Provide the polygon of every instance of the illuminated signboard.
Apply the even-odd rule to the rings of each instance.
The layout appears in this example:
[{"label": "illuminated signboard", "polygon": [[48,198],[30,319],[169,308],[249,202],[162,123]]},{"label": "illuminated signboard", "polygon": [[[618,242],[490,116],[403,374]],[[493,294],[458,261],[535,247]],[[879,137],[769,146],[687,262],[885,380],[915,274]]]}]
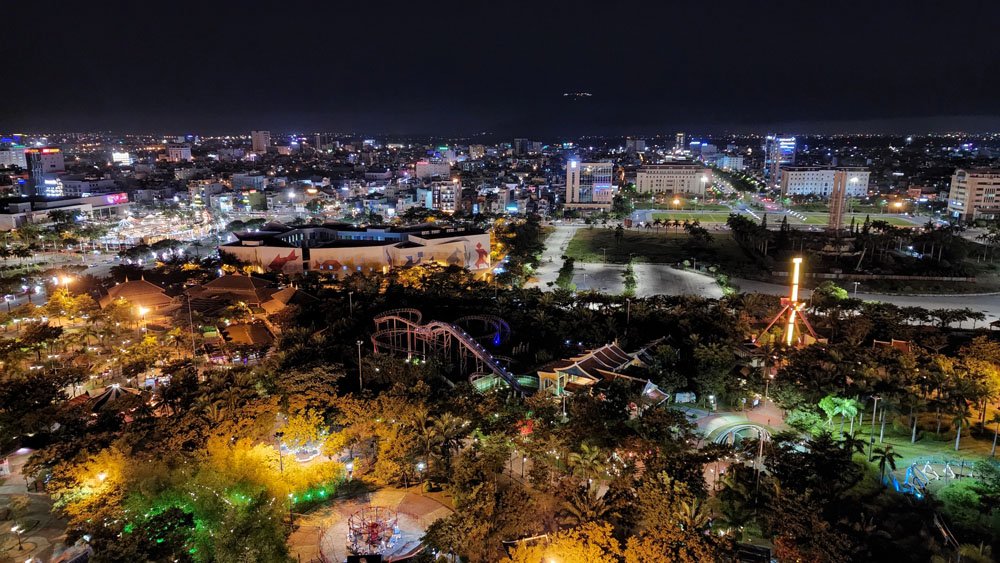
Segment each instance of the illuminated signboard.
[{"label": "illuminated signboard", "polygon": [[116,205],[128,203],[128,197],[127,193],[117,193],[115,194],[110,194],[105,196],[106,204],[112,205]]}]

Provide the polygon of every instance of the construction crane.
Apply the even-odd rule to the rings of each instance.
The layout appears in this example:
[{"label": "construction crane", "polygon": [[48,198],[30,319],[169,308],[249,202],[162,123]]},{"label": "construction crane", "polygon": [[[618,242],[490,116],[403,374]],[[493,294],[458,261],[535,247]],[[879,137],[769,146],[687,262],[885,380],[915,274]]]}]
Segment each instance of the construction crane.
[{"label": "construction crane", "polygon": [[[786,345],[790,347],[796,344],[805,344],[798,329],[799,321],[804,325],[810,336],[815,340],[820,340],[803,312],[805,303],[798,301],[799,293],[800,273],[802,257],[795,257],[792,261],[793,266],[790,297],[781,299],[782,309],[770,322],[761,334],[765,334],[775,325],[784,318],[785,322],[784,340]],[[753,341],[756,345],[757,338]]]}]

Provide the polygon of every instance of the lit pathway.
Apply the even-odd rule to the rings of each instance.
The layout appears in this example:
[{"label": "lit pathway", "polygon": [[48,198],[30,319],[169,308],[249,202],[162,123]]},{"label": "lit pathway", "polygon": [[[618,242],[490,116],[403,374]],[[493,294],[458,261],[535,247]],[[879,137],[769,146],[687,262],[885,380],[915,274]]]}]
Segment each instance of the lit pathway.
[{"label": "lit pathway", "polygon": [[385,561],[392,561],[394,555],[398,557],[416,552],[420,545],[420,539],[429,525],[438,519],[448,516],[453,510],[435,498],[440,494],[426,495],[408,491],[419,489],[414,487],[409,490],[397,489],[381,489],[363,497],[334,501],[309,513],[296,517],[296,528],[288,539],[289,550],[292,557],[304,562],[319,561],[340,562],[346,559],[347,520],[355,512],[366,506],[386,507],[397,511],[401,537]]},{"label": "lit pathway", "polygon": [[[8,458],[10,464],[11,474],[5,478],[0,486],[0,507],[7,507],[13,498],[27,496],[29,503],[23,515],[13,515],[4,510],[0,510],[0,529],[4,532],[0,539],[0,561],[23,561],[32,557],[47,560],[62,551],[67,524],[52,513],[52,500],[43,492],[34,492],[34,488],[29,492],[21,472],[22,467],[30,455],[31,450],[23,449],[17,451]],[[18,550],[16,537],[9,531],[16,523],[27,529],[21,536],[22,550]],[[15,522],[12,516],[18,516]]]}]

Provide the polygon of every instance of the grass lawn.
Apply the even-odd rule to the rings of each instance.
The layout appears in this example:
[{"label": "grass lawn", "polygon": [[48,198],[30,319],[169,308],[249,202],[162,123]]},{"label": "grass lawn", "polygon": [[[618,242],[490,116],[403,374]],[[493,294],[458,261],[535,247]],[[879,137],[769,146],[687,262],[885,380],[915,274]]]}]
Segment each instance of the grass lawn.
[{"label": "grass lawn", "polygon": [[613,229],[595,227],[591,229],[579,229],[567,247],[566,255],[582,262],[603,262],[606,250],[607,261],[613,263],[623,263],[629,260],[630,253],[637,262],[662,263],[675,263],[693,259],[700,263],[719,265],[724,272],[739,274],[748,270],[757,271],[757,265],[743,251],[727,231],[710,231],[713,240],[706,246],[694,245],[690,236],[683,232],[675,233],[670,229],[653,232],[627,230],[621,243],[616,245]]},{"label": "grass lawn", "polygon": [[730,208],[722,204],[697,204],[691,201],[685,201],[681,204],[675,205],[668,201],[664,203],[653,203],[650,208],[654,209],[672,211],[723,211],[728,212]]},{"label": "grass lawn", "polygon": [[701,223],[726,223],[730,214],[727,209],[725,213],[705,212],[694,212],[693,211],[670,211],[656,212],[652,214],[653,219],[668,220],[692,221],[697,220]]},{"label": "grass lawn", "polygon": [[[827,225],[829,218],[829,213],[812,213],[805,216],[805,220],[801,220],[793,216],[789,216],[789,224],[799,224],[823,226]],[[882,220],[894,226],[900,226],[913,227],[918,226],[918,224],[896,216],[876,215],[871,215],[871,221]],[[862,225],[868,215],[855,213],[850,215],[845,215],[844,224],[849,225],[853,216],[857,225]],[[776,217],[775,221],[780,221],[780,217]]]}]

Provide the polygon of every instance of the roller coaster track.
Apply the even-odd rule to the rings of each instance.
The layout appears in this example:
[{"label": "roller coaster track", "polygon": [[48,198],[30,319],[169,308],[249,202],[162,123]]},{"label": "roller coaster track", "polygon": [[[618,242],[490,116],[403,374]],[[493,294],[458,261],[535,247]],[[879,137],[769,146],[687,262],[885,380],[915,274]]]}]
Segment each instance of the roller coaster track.
[{"label": "roller coaster track", "polygon": [[[432,321],[422,324],[422,314],[417,309],[397,309],[384,312],[374,318],[376,329],[371,338],[376,353],[393,353],[411,355],[457,355],[460,369],[467,373],[480,374],[490,372],[502,379],[517,393],[524,394],[524,389],[514,374],[503,364],[504,358],[493,356],[474,338],[462,328],[451,323]],[[483,320],[488,325],[497,327],[496,335],[500,335],[504,327],[509,334],[507,323],[497,318],[502,324],[496,324],[485,316],[476,316],[474,320]]]},{"label": "roller coaster track", "polygon": [[[470,315],[455,320],[453,324],[472,334],[474,339],[478,341],[497,346],[509,339],[511,331],[507,322],[498,316],[492,315]],[[482,326],[482,332],[477,332],[474,330]]]}]

